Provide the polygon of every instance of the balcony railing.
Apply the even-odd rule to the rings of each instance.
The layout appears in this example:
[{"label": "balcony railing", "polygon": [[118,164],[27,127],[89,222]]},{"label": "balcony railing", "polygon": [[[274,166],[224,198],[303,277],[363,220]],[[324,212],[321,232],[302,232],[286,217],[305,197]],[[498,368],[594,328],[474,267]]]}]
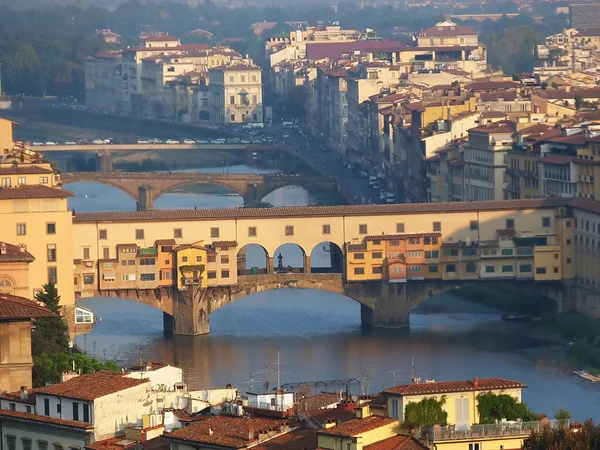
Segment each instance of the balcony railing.
[{"label": "balcony railing", "polygon": [[425,427],[421,428],[421,437],[430,441],[470,439],[477,437],[481,438],[490,437],[515,436],[527,436],[533,431],[539,432],[546,426],[553,428],[561,426],[568,426],[568,422],[555,420],[548,421],[531,421],[527,422],[517,421],[510,421],[494,424],[487,424],[467,426],[463,427],[457,426],[435,427]]}]

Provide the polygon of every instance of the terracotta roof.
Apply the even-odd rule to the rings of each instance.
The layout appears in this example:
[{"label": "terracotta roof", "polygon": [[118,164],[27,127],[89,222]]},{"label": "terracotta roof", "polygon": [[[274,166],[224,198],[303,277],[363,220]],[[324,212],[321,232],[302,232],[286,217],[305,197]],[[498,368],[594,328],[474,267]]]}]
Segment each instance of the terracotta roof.
[{"label": "terracotta roof", "polygon": [[581,29],[577,30],[577,32],[576,36],[588,36],[593,37],[600,36],[600,28],[587,28],[585,29]]},{"label": "terracotta roof", "polygon": [[299,428],[264,442],[253,448],[255,450],[306,450],[315,449],[317,446],[317,437],[315,429],[307,428]]},{"label": "terracotta roof", "polygon": [[384,391],[384,394],[406,396],[415,395],[438,394],[454,392],[484,391],[493,390],[497,390],[513,388],[524,388],[528,387],[524,383],[497,378],[489,379],[476,379],[472,380],[414,384],[395,386]]},{"label": "terracotta roof", "polygon": [[547,154],[539,160],[543,163],[546,163],[558,165],[568,165],[573,162],[577,159],[575,156],[571,156],[558,154]]},{"label": "terracotta roof", "polygon": [[36,404],[35,394],[27,394],[27,398],[21,398],[21,394],[20,390],[15,392],[9,393],[7,392],[0,394],[0,399],[9,401],[11,402],[28,404],[32,405]]},{"label": "terracotta roof", "polygon": [[98,398],[146,383],[148,383],[148,379],[135,379],[126,377],[124,372],[99,371],[91,374],[83,375],[73,378],[67,381],[35,389],[35,394],[44,394],[83,400],[92,401]]},{"label": "terracotta roof", "polygon": [[89,423],[55,418],[39,415],[0,409],[0,418],[20,420],[19,421],[35,422],[43,424],[50,424],[64,427],[73,428],[89,431],[93,431],[94,425]]},{"label": "terracotta roof", "polygon": [[[278,428],[281,424],[281,420],[252,417],[254,418],[250,418],[223,416],[213,416],[204,420],[193,423],[183,428],[174,431],[165,436],[170,440],[174,440],[198,443],[210,444],[218,446],[234,448],[246,447],[250,443],[254,442],[258,439],[256,435],[261,430],[266,430],[270,428]],[[256,434],[254,438],[249,440],[249,431],[252,426]],[[212,434],[208,431],[211,430]]]},{"label": "terracotta roof", "polygon": [[34,258],[32,254],[27,251],[24,246],[20,246],[7,243],[0,241],[0,262],[19,262],[23,261],[28,262],[33,262],[35,258]]},{"label": "terracotta roof", "polygon": [[[130,440],[126,440],[123,435],[117,437],[113,437],[106,439],[97,441],[91,444],[86,445],[84,449],[95,450],[122,450],[132,448],[137,445],[137,441]],[[128,442],[126,444],[122,441]]]},{"label": "terracotta roof", "polygon": [[140,41],[147,42],[153,42],[172,41],[176,41],[180,40],[175,36],[165,35],[150,35],[152,36],[148,36],[140,37]]},{"label": "terracotta roof", "polygon": [[256,66],[252,65],[238,64],[235,64],[231,65],[225,65],[214,67],[207,69],[210,71],[260,71],[260,68]]},{"label": "terracotta roof", "polygon": [[53,171],[39,166],[31,165],[23,165],[19,166],[0,167],[0,175],[10,175],[33,174],[50,174],[54,173]]},{"label": "terracotta roof", "polygon": [[397,420],[387,417],[373,415],[365,418],[356,418],[327,429],[319,430],[318,434],[324,435],[343,436],[355,436],[388,425],[399,422]]},{"label": "terracotta roof", "polygon": [[374,443],[363,447],[363,450],[427,450],[428,448],[413,437],[408,435],[399,435],[397,436],[391,437]]},{"label": "terracotta roof", "polygon": [[296,409],[300,411],[312,410],[326,407],[332,405],[337,404],[340,399],[338,394],[328,393],[323,392],[312,396],[301,399],[297,402]]},{"label": "terracotta roof", "polygon": [[550,197],[544,198],[512,200],[460,202],[428,203],[361,205],[290,207],[264,208],[245,208],[189,210],[165,210],[110,212],[80,213],[74,214],[74,223],[106,222],[157,221],[161,222],[168,221],[233,219],[312,216],[316,217],[349,216],[393,215],[402,214],[431,213],[504,210],[509,209],[521,209],[550,208],[568,205],[568,198]]},{"label": "terracotta roof", "polygon": [[33,318],[56,317],[54,313],[45,307],[34,301],[21,297],[8,294],[0,293],[0,319],[20,319],[29,320]]},{"label": "terracotta roof", "polygon": [[466,88],[472,90],[498,90],[513,89],[520,85],[518,82],[510,81],[476,81],[466,85]]},{"label": "terracotta roof", "polygon": [[448,36],[471,35],[477,35],[477,32],[469,28],[459,25],[452,23],[452,25],[440,26],[442,24],[436,24],[436,26],[430,28],[422,31],[419,35],[424,37],[435,36]]},{"label": "terracotta roof", "polygon": [[306,410],[300,413],[302,417],[310,419],[318,423],[322,424],[329,420],[335,420],[335,422],[342,423],[355,417],[354,409],[357,404],[354,403],[341,406],[334,408],[321,408],[309,410]]},{"label": "terracotta roof", "polygon": [[4,187],[0,187],[0,200],[9,199],[47,198],[65,198],[72,197],[75,195],[69,191],[58,188],[54,188],[41,185],[25,185],[20,187],[14,187],[10,188]]},{"label": "terracotta roof", "polygon": [[482,118],[506,118],[507,114],[503,112],[497,111],[485,111],[480,114],[482,114]]},{"label": "terracotta roof", "polygon": [[489,134],[493,133],[506,134],[512,134],[516,131],[516,127],[513,122],[505,121],[500,121],[498,122],[493,122],[482,126],[476,127],[469,129],[469,133],[474,132]]},{"label": "terracotta roof", "polygon": [[176,245],[176,243],[175,239],[158,239],[155,241],[155,245]]},{"label": "terracotta roof", "polygon": [[239,244],[235,241],[213,241],[212,244],[213,247],[225,248],[232,247],[237,247],[238,245]]},{"label": "terracotta roof", "polygon": [[363,41],[324,42],[306,42],[306,54],[309,61],[319,60],[326,58],[330,58],[334,59],[338,58],[343,54],[352,54],[356,51],[363,53],[371,51],[375,51],[395,46],[395,48],[404,47],[406,44],[386,40],[375,42],[365,40]]},{"label": "terracotta roof", "polygon": [[600,201],[593,200],[589,199],[579,198],[574,198],[570,200],[570,205],[575,208],[583,210],[594,213],[600,214]]}]

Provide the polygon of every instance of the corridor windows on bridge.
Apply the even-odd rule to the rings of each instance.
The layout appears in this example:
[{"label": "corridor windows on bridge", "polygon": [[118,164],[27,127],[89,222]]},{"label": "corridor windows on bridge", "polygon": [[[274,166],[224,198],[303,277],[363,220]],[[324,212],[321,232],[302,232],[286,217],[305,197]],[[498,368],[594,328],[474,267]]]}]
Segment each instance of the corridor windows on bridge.
[{"label": "corridor windows on bridge", "polygon": [[135,232],[135,239],[138,240],[143,240],[144,238],[144,229],[136,229]]},{"label": "corridor windows on bridge", "polygon": [[228,270],[221,270],[221,278],[229,278],[230,276],[230,271]]},{"label": "corridor windows on bridge", "polygon": [[446,273],[455,273],[456,271],[456,265],[454,264],[447,264],[446,267]]},{"label": "corridor windows on bridge", "polygon": [[372,274],[382,274],[383,272],[383,267],[381,266],[373,266],[372,269]]},{"label": "corridor windows on bridge", "polygon": [[423,244],[426,245],[437,245],[438,243],[438,237],[436,236],[427,236],[423,237]]},{"label": "corridor windows on bridge", "polygon": [[442,230],[441,222],[433,222],[433,231],[436,232],[441,232]]},{"label": "corridor windows on bridge", "polygon": [[439,267],[435,265],[429,265],[428,268],[428,272],[431,273],[438,273]]},{"label": "corridor windows on bridge", "polygon": [[396,232],[399,233],[404,233],[405,231],[405,224],[403,223],[397,223],[396,226]]},{"label": "corridor windows on bridge", "polygon": [[363,267],[356,267],[358,268],[354,268],[354,274],[357,275],[364,275],[365,272]]},{"label": "corridor windows on bridge", "polygon": [[285,236],[293,236],[294,234],[294,226],[285,226]]},{"label": "corridor windows on bridge", "polygon": [[196,262],[202,262],[203,258],[202,255],[197,255],[196,258]]},{"label": "corridor windows on bridge", "polygon": [[57,254],[56,245],[54,244],[48,244],[47,247],[47,261],[50,262],[56,262],[57,258]]},{"label": "corridor windows on bridge", "polygon": [[51,235],[57,234],[56,233],[56,224],[53,222],[50,222],[46,223],[46,234]]},{"label": "corridor windows on bridge", "polygon": [[478,230],[478,221],[474,220],[472,221],[470,221],[470,227],[469,227],[471,231],[475,231]]},{"label": "corridor windows on bridge", "polygon": [[211,238],[219,238],[220,233],[219,232],[219,228],[217,227],[211,227],[210,232],[210,233]]},{"label": "corridor windows on bridge", "polygon": [[257,228],[253,226],[252,227],[248,227],[248,237],[257,237]]},{"label": "corridor windows on bridge", "polygon": [[549,217],[543,217],[542,220],[542,227],[547,228],[551,227],[551,218]]},{"label": "corridor windows on bridge", "polygon": [[183,236],[182,228],[175,228],[173,231],[173,235],[175,239],[182,238]]},{"label": "corridor windows on bridge", "polygon": [[207,263],[215,263],[216,261],[216,255],[214,254],[208,254],[207,257]]},{"label": "corridor windows on bridge", "polygon": [[207,278],[210,279],[216,279],[217,277],[217,272],[214,270],[212,270],[207,272]]},{"label": "corridor windows on bridge", "polygon": [[477,267],[475,263],[474,263],[471,262],[466,265],[466,272],[469,273],[476,273]]},{"label": "corridor windows on bridge", "polygon": [[383,256],[382,252],[373,252],[372,255],[372,259],[382,259],[383,257]]},{"label": "corridor windows on bridge", "polygon": [[364,253],[354,253],[353,256],[355,260],[363,260],[364,258]]},{"label": "corridor windows on bridge", "polygon": [[366,235],[368,233],[368,229],[367,224],[359,224],[359,234],[364,235]]},{"label": "corridor windows on bridge", "polygon": [[322,226],[322,234],[325,235],[329,235],[331,233],[331,229],[330,225],[326,224],[325,224],[323,225]]},{"label": "corridor windows on bridge", "polygon": [[495,267],[490,265],[486,265],[488,266],[485,266],[485,272],[488,273],[494,273],[495,271]]},{"label": "corridor windows on bridge", "polygon": [[511,273],[512,275],[514,268],[513,270],[513,265],[502,265],[501,271],[503,272],[501,273]]},{"label": "corridor windows on bridge", "polygon": [[47,177],[40,177],[39,180],[39,184],[48,184],[49,182],[49,178]]},{"label": "corridor windows on bridge", "polygon": [[229,255],[221,255],[220,260],[221,258],[221,264],[229,264]]},{"label": "corridor windows on bridge", "polygon": [[100,240],[104,240],[108,239],[107,236],[107,230],[105,229],[100,229],[98,233],[99,237]]}]

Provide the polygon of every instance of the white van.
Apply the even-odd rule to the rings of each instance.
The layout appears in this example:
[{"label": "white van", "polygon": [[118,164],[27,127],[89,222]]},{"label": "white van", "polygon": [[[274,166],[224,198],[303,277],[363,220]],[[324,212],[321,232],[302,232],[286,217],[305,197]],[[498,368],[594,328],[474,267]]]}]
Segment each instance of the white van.
[{"label": "white van", "polygon": [[386,203],[391,204],[391,203],[395,203],[395,197],[393,193],[387,192],[386,195]]},{"label": "white van", "polygon": [[377,177],[374,176],[370,176],[369,179],[369,184],[372,188],[376,182],[377,184]]}]

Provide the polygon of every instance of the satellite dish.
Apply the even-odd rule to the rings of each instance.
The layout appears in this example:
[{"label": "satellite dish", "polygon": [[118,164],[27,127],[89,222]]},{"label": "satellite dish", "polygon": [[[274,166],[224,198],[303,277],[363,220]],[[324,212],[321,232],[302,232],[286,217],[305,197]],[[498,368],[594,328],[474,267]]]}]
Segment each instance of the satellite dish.
[{"label": "satellite dish", "polygon": [[178,396],[176,396],[174,400],[173,405],[174,409],[179,409],[180,397]]},{"label": "satellite dish", "polygon": [[181,398],[182,403],[180,409],[186,409],[186,408],[188,404],[188,398],[186,397],[182,397],[184,398]]},{"label": "satellite dish", "polygon": [[263,386],[265,391],[267,391],[269,388],[269,383],[268,381],[269,380],[265,381]]}]

